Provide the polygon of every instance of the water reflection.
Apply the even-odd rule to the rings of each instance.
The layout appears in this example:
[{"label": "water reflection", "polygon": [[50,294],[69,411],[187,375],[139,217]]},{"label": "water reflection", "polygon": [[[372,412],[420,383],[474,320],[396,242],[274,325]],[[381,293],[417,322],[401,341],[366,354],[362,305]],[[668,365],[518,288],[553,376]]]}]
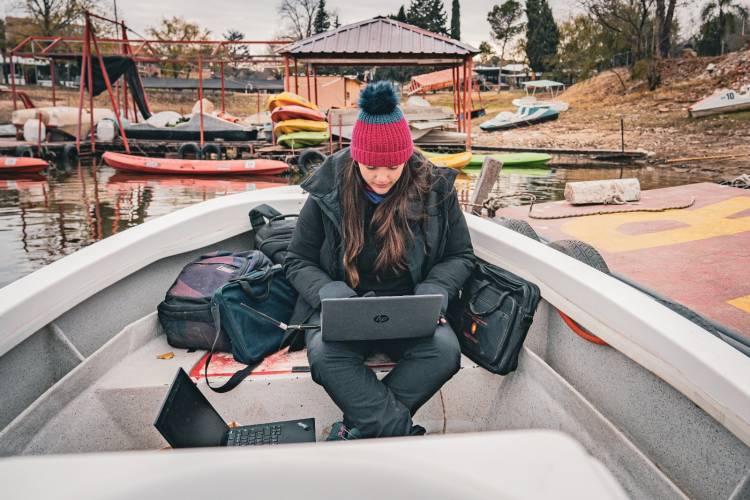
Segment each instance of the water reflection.
[{"label": "water reflection", "polygon": [[290,179],[283,177],[231,177],[218,179],[197,177],[171,177],[117,173],[107,166],[81,164],[74,167],[51,169],[46,175],[0,178],[0,247],[5,258],[0,265],[0,288],[20,277],[94,242],[146,221],[192,204],[229,194],[290,184]]},{"label": "water reflection", "polygon": [[[110,167],[92,164],[90,159],[88,164],[51,169],[47,174],[0,179],[0,247],[4,258],[0,266],[0,288],[37,269],[96,241],[165,214],[192,204],[224,195],[300,182],[298,177],[235,177],[223,178],[163,176],[118,173]],[[535,169],[529,170],[505,168],[493,186],[492,194],[533,193],[539,201],[562,199],[565,182],[620,177],[620,169]],[[643,190],[709,180],[706,176],[646,168],[623,170],[622,177],[639,177]],[[460,174],[456,184],[461,199],[467,202],[477,178],[478,170]],[[522,198],[509,198],[508,204],[522,203]]]}]

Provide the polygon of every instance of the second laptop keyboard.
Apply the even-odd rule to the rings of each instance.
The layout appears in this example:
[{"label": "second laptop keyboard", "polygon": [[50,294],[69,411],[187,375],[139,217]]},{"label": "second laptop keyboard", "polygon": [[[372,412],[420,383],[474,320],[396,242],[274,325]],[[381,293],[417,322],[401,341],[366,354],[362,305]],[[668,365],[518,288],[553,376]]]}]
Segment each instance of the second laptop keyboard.
[{"label": "second laptop keyboard", "polygon": [[274,445],[279,444],[279,440],[281,435],[281,426],[277,425],[263,425],[265,426],[251,427],[253,426],[233,428],[228,431],[227,442],[227,446],[244,446],[267,445]]}]

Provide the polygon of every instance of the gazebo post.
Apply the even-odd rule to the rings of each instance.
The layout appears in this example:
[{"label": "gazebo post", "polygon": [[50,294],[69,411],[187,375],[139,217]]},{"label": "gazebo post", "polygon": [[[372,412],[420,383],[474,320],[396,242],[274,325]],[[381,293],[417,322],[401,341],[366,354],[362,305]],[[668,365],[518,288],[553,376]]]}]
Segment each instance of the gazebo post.
[{"label": "gazebo post", "polygon": [[468,120],[467,115],[471,114],[467,110],[469,106],[467,98],[467,90],[468,86],[467,77],[467,68],[468,64],[465,58],[463,64],[463,85],[462,89],[463,93],[463,111],[462,115],[463,121],[463,127],[462,131],[465,133],[467,129],[467,124]]},{"label": "gazebo post", "polygon": [[307,94],[307,99],[311,101],[312,101],[311,87],[310,74],[310,63],[306,64],[306,74]]},{"label": "gazebo post", "polygon": [[285,55],[284,58],[284,91],[288,93],[290,85],[289,78],[289,57]]},{"label": "gazebo post", "polygon": [[298,66],[298,62],[296,58],[294,58],[294,70],[295,90],[295,94],[299,94],[299,89]]},{"label": "gazebo post", "polygon": [[318,91],[317,70],[317,65],[313,64],[312,67],[314,83],[314,102],[317,107],[318,103]]},{"label": "gazebo post", "polygon": [[86,32],[84,45],[85,53],[88,63],[88,69],[87,78],[88,82],[90,127],[90,133],[91,149],[92,153],[96,151],[95,129],[94,114],[93,79],[93,59],[91,51],[91,41],[92,33],[91,22],[87,13],[85,16],[85,32]]},{"label": "gazebo post", "polygon": [[453,108],[454,114],[457,114],[456,90],[456,78],[455,71],[456,73],[456,68],[452,66],[451,68],[452,84],[452,90]]}]

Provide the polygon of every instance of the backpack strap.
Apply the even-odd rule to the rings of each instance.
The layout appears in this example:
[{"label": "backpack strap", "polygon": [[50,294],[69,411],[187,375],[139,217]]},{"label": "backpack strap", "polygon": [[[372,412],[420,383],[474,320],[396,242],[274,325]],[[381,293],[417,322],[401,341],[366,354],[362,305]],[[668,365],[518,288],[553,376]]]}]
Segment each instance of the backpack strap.
[{"label": "backpack strap", "polygon": [[[262,359],[255,363],[248,365],[244,368],[234,373],[224,385],[217,387],[211,386],[209,382],[208,371],[209,365],[214,353],[221,329],[220,313],[216,304],[212,304],[211,311],[216,330],[216,335],[210,350],[204,366],[204,376],[207,386],[216,393],[225,393],[230,391],[251,374],[254,369],[262,363]],[[251,307],[244,305],[257,313],[276,323],[278,327],[284,329],[285,333],[280,347],[284,347],[289,344],[294,340],[295,334],[301,330],[318,328],[318,325],[287,325],[274,319]]]}]

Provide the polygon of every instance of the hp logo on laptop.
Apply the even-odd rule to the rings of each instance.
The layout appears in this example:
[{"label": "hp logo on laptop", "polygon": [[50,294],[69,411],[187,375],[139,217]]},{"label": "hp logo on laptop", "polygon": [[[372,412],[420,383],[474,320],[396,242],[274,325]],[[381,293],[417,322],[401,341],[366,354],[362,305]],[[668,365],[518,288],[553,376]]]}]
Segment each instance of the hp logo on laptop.
[{"label": "hp logo on laptop", "polygon": [[383,314],[379,314],[381,315],[377,315],[373,318],[374,322],[379,323],[384,323],[388,322],[390,318],[387,315]]}]

